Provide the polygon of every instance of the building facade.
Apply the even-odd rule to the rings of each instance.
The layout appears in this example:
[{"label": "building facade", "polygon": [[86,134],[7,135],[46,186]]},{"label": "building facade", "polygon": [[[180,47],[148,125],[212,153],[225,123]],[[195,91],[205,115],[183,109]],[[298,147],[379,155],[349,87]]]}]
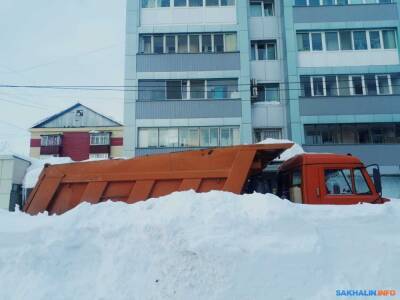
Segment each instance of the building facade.
[{"label": "building facade", "polygon": [[400,159],[398,155],[400,148],[400,104],[399,21],[400,3],[389,0],[142,0],[128,0],[127,18],[126,85],[132,87],[125,92],[125,154],[130,156],[188,149],[257,142],[268,137],[292,139],[309,151],[318,152],[351,153],[360,157],[366,164],[379,163],[384,174],[399,174]]},{"label": "building facade", "polygon": [[31,157],[39,158],[56,157],[69,157],[73,160],[80,161],[92,158],[110,158],[123,156],[123,125],[109,118],[104,116],[81,104],[78,103],[73,106],[34,125],[30,130],[31,134],[30,151]]}]

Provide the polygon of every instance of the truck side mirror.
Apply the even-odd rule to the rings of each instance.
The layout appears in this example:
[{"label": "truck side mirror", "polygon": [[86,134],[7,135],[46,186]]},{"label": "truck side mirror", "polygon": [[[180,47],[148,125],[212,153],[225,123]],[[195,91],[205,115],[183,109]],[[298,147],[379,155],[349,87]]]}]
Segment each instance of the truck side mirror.
[{"label": "truck side mirror", "polygon": [[373,178],[376,190],[380,195],[382,192],[381,176],[380,172],[378,168],[374,168],[373,171]]}]

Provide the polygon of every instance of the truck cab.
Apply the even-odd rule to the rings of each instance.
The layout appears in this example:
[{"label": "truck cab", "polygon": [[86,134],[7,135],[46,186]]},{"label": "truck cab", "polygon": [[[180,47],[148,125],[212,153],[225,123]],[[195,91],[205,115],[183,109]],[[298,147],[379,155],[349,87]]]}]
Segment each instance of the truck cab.
[{"label": "truck cab", "polygon": [[283,163],[279,169],[277,193],[280,197],[288,199],[293,202],[307,204],[323,204],[346,205],[361,203],[383,203],[389,200],[381,198],[381,189],[379,169],[377,166],[373,172],[374,182],[370,177],[366,168],[358,158],[348,155],[326,154],[317,154],[311,153],[298,155]]}]

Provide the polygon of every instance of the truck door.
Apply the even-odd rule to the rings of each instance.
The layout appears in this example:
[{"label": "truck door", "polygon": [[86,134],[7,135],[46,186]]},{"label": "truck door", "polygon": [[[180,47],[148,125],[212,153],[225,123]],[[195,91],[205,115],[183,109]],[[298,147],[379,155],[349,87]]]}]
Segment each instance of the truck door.
[{"label": "truck door", "polygon": [[342,168],[327,168],[323,169],[322,179],[323,203],[326,204],[356,204],[362,202],[372,202],[372,193],[360,168],[344,167]]}]

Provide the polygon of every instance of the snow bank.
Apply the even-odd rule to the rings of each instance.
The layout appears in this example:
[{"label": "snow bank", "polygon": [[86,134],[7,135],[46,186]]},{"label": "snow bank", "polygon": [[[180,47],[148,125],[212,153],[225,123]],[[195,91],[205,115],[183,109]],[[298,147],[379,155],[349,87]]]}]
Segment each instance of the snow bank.
[{"label": "snow bank", "polygon": [[290,148],[285,151],[276,159],[274,160],[279,161],[285,161],[299,154],[301,154],[305,153],[305,152],[302,147],[298,144],[297,144],[292,141],[284,139],[277,139],[269,138],[260,142],[259,144],[279,144],[294,143],[294,145]]},{"label": "snow bank", "polygon": [[400,274],[400,202],[394,202],[383,205],[331,206],[306,206],[293,204],[271,195],[254,194],[241,196],[220,192],[199,194],[189,191],[131,205],[110,202],[92,206],[84,204],[64,215],[50,217],[43,215],[32,217],[19,213],[0,212],[0,299],[230,299],[336,299],[336,289],[398,289]]}]

